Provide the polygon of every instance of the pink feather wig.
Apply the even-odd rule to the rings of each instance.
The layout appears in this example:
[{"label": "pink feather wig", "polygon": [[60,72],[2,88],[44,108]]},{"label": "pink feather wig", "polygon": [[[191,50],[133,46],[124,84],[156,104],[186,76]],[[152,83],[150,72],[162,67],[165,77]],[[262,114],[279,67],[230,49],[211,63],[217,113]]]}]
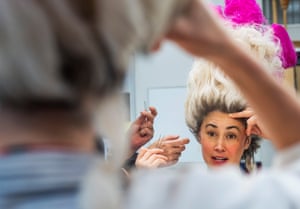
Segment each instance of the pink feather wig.
[{"label": "pink feather wig", "polygon": [[297,56],[292,42],[286,30],[282,25],[276,24],[272,24],[271,26],[273,30],[275,38],[275,41],[279,41],[281,46],[281,50],[280,59],[281,59],[283,68],[286,68],[291,67],[295,65],[297,61]]},{"label": "pink feather wig", "polygon": [[276,24],[268,25],[266,19],[263,14],[262,10],[255,0],[225,0],[225,7],[219,6],[215,6],[214,9],[219,15],[225,19],[230,21],[234,24],[239,25],[254,25],[257,29],[261,29],[265,27],[271,27],[273,31],[274,35],[274,41],[280,44],[281,48],[281,51],[279,55],[280,59],[282,63],[282,67],[285,69],[289,67],[295,66],[297,61],[297,56],[292,42],[286,30],[282,25]]},{"label": "pink feather wig", "polygon": [[266,20],[264,16],[260,7],[255,0],[225,0],[225,5],[224,12],[225,16],[231,20],[233,22],[237,24],[263,24],[267,21]]}]

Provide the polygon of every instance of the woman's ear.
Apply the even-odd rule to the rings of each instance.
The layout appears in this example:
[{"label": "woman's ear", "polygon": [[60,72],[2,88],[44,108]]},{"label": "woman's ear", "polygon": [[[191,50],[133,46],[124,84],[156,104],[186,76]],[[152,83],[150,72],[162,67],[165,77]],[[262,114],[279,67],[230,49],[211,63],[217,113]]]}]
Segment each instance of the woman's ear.
[{"label": "woman's ear", "polygon": [[197,140],[201,145],[201,142],[200,131],[197,136]]},{"label": "woman's ear", "polygon": [[248,149],[250,145],[252,140],[251,136],[246,136],[244,147],[244,150],[247,150]]}]

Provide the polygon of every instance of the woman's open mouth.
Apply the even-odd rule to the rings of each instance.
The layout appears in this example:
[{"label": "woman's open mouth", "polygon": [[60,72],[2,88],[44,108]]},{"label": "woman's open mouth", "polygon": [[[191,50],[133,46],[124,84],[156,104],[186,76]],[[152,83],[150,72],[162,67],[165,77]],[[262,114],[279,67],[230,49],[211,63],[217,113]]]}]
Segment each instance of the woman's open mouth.
[{"label": "woman's open mouth", "polygon": [[228,158],[227,157],[213,156],[211,157],[213,161],[213,163],[218,165],[219,164],[223,164],[227,162],[228,160]]}]

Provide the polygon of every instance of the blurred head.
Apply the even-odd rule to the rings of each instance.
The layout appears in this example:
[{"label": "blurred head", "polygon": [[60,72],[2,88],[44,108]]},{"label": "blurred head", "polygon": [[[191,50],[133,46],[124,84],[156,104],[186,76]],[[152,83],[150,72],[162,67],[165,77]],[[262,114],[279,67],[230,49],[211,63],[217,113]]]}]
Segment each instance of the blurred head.
[{"label": "blurred head", "polygon": [[0,101],[2,106],[6,106],[24,111],[31,110],[60,109],[68,111],[77,111],[86,105],[86,101],[93,101],[112,91],[123,82],[124,70],[113,64],[107,44],[103,41],[101,32],[96,27],[98,21],[95,12],[97,8],[96,1],[88,1],[48,0],[38,1],[30,0],[25,2],[20,0],[5,0],[0,2],[0,31],[1,35],[0,44],[1,58],[0,81]]},{"label": "blurred head", "polygon": [[[107,1],[87,0],[29,0],[25,2],[21,0],[2,0],[0,4],[0,102],[2,109],[7,108],[13,111],[30,112],[59,111],[76,115],[77,120],[93,117],[92,111],[97,108],[99,103],[112,107],[112,103],[107,105],[106,99],[121,89],[129,61],[135,51],[140,50],[147,52],[166,29],[166,25],[170,23],[171,19],[182,8],[174,9],[175,5],[183,7],[183,5],[170,1],[158,4],[159,0],[146,0],[138,4],[134,4],[129,0],[111,0]],[[114,105],[120,105],[117,101]]]},{"label": "blurred head", "polygon": [[[114,156],[122,156],[121,153],[125,152],[126,140],[120,140],[124,134],[123,130],[114,127],[121,127],[125,120],[125,116],[121,95],[121,89],[130,59],[136,51],[149,52],[152,46],[166,31],[174,16],[179,14],[187,3],[179,3],[175,1],[146,0],[133,5],[132,0],[110,0],[106,1],[88,0],[1,0],[0,5],[0,110],[2,122],[6,121],[3,113],[9,117],[22,118],[23,124],[30,124],[22,130],[37,131],[49,133],[48,124],[55,125],[63,132],[66,128],[81,133],[78,129],[78,125],[89,130],[98,131],[104,136],[113,141],[116,152]],[[39,125],[42,120],[45,129],[34,129],[32,123],[26,123],[30,118],[35,118],[34,122]],[[20,127],[14,126],[13,131],[20,132]],[[3,125],[0,120],[1,133]],[[51,139],[56,137],[47,137]]]}]

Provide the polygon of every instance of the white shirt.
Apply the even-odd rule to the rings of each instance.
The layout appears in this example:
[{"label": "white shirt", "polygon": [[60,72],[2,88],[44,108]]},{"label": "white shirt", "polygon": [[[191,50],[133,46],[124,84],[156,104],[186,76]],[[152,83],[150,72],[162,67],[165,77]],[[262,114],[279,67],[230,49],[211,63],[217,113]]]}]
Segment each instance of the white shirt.
[{"label": "white shirt", "polygon": [[263,170],[257,174],[249,175],[243,175],[237,167],[225,167],[217,171],[213,170],[204,170],[194,167],[176,170],[159,169],[151,171],[140,171],[135,174],[132,179],[132,186],[128,194],[128,198],[126,201],[126,209],[156,209],[160,208],[165,209],[197,209],[201,208],[206,209],[261,209],[276,208],[280,209],[291,208],[300,208],[300,144],[294,147],[281,152],[277,154],[273,167],[269,170]]}]

